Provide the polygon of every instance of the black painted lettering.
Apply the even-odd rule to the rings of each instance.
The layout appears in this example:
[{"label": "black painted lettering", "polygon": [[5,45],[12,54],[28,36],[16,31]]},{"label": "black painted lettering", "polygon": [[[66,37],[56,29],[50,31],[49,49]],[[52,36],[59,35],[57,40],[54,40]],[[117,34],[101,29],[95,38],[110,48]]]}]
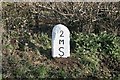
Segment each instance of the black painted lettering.
[{"label": "black painted lettering", "polygon": [[61,44],[61,41],[64,45],[64,40],[59,40],[59,44]]},{"label": "black painted lettering", "polygon": [[60,47],[59,50],[62,54],[63,55],[59,54],[61,56],[65,55],[63,54],[65,53],[61,50],[65,48],[64,47]]},{"label": "black painted lettering", "polygon": [[63,34],[64,33],[61,29],[60,34],[61,32],[60,37],[64,37]]}]

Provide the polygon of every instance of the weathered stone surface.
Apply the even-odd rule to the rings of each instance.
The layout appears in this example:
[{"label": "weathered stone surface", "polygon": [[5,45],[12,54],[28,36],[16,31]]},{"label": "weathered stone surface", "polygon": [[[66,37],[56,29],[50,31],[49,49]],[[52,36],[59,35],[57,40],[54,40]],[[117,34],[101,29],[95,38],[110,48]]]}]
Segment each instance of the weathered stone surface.
[{"label": "weathered stone surface", "polygon": [[67,27],[61,24],[56,25],[53,29],[52,34],[52,56],[55,57],[61,57],[65,58],[70,57],[70,33]]}]

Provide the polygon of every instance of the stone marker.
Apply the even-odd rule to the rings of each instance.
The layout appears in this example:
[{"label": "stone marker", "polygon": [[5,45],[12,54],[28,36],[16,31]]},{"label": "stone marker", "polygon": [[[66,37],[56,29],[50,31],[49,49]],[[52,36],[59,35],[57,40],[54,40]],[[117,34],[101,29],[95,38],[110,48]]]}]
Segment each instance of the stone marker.
[{"label": "stone marker", "polygon": [[70,57],[70,33],[67,27],[61,24],[59,24],[55,26],[52,31],[52,56],[55,57],[61,57],[65,58]]}]

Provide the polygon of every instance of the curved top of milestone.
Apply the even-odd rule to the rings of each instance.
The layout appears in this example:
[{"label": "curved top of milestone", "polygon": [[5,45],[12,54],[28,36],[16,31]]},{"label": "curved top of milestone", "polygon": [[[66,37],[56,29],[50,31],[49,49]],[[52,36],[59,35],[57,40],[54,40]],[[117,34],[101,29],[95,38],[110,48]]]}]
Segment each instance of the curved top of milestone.
[{"label": "curved top of milestone", "polygon": [[68,32],[69,34],[69,31],[67,27],[61,24],[57,24],[59,25],[55,25],[54,29],[53,27],[53,33],[55,31],[59,32],[59,30],[63,30],[64,32]]}]

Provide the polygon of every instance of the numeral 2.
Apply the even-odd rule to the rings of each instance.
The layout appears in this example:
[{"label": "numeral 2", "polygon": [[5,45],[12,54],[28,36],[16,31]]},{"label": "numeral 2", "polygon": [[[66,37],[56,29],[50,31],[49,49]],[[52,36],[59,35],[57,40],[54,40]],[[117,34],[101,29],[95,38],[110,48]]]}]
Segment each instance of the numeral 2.
[{"label": "numeral 2", "polygon": [[61,32],[60,37],[64,37],[63,34],[64,33],[61,29],[60,34]]}]

